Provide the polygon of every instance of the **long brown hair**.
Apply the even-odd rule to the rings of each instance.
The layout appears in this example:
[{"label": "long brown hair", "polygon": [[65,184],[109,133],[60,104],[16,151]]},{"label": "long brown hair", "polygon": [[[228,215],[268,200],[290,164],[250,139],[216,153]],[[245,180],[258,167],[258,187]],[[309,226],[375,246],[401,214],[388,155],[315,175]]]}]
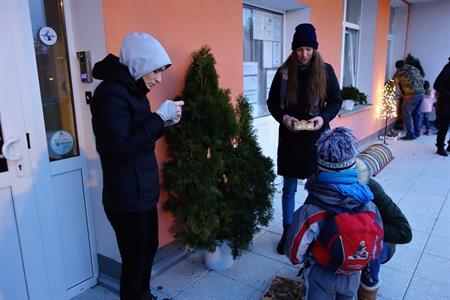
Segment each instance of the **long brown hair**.
[{"label": "long brown hair", "polygon": [[[310,61],[310,67],[311,69],[309,77],[309,85],[307,91],[307,98],[310,105],[310,110],[313,110],[324,105],[326,94],[327,77],[323,60],[319,52],[314,49],[312,57]],[[298,74],[298,63],[296,51],[293,51],[283,65],[281,70],[288,69],[287,96],[287,106],[292,106],[297,102]]]}]

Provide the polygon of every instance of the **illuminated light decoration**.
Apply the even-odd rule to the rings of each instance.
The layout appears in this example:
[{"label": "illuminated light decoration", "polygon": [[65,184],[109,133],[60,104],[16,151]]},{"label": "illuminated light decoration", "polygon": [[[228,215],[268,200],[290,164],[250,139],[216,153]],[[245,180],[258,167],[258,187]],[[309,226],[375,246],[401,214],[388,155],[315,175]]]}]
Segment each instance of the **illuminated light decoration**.
[{"label": "illuminated light decoration", "polygon": [[384,144],[386,144],[387,127],[387,123],[388,119],[397,117],[397,112],[396,93],[396,86],[394,80],[390,80],[385,83],[383,91],[383,98],[380,105],[378,106],[377,113],[377,119],[385,119]]},{"label": "illuminated light decoration", "polygon": [[231,144],[233,148],[237,148],[239,145],[239,140],[235,137],[234,136],[231,140]]}]

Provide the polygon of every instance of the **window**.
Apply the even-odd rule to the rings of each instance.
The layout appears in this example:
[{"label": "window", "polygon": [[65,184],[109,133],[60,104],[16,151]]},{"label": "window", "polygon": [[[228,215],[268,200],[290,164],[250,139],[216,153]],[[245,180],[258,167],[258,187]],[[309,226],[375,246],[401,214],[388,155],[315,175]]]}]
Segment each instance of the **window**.
[{"label": "window", "polygon": [[243,80],[244,94],[248,99],[253,109],[253,117],[261,117],[269,115],[266,103],[267,96],[274,76],[278,68],[282,63],[282,59],[283,39],[282,35],[283,29],[283,15],[275,12],[257,8],[252,6],[244,5],[243,10]]},{"label": "window", "polygon": [[395,19],[395,8],[391,7],[390,12],[390,16],[389,31],[388,35],[387,54],[386,70],[385,77],[385,81],[389,80],[391,76],[392,73],[393,75],[393,64],[394,66],[393,59],[394,55],[393,54],[394,33]]},{"label": "window", "polygon": [[361,13],[362,9],[361,0],[347,0],[345,5],[344,22],[344,36],[343,79],[342,86],[357,86],[359,53],[360,35],[360,29]]}]

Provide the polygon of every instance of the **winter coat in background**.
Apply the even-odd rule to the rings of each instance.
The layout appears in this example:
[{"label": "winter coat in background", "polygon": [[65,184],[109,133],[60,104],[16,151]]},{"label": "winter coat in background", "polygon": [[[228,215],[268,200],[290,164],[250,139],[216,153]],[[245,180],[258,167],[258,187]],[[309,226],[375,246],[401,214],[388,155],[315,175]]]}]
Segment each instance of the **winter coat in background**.
[{"label": "winter coat in background", "polygon": [[438,123],[439,119],[444,120],[450,120],[450,61],[444,67],[439,74],[434,83],[433,87],[438,93],[437,105],[437,109]]},{"label": "winter coat in background", "polygon": [[308,120],[316,116],[309,115],[310,107],[306,94],[309,81],[310,68],[299,68],[298,73],[298,100],[295,106],[282,108],[280,96],[281,78],[281,67],[277,72],[272,83],[267,103],[269,111],[279,124],[279,134],[277,164],[279,175],[304,179],[311,175],[317,169],[317,156],[315,144],[321,133],[325,130],[330,128],[329,123],[337,114],[341,108],[342,102],[339,85],[334,71],[331,65],[325,64],[327,80],[325,105],[320,109],[319,116],[323,117],[324,123],[321,129],[317,131],[308,131],[290,132],[282,123],[283,116],[286,114],[301,120]]},{"label": "winter coat in background", "polygon": [[444,66],[444,67],[439,74],[434,83],[433,88],[439,93],[438,98],[438,99],[442,99],[444,101],[450,102],[450,62]]},{"label": "winter coat in background", "polygon": [[396,71],[393,77],[393,79],[400,89],[402,96],[405,97],[417,95],[422,94],[425,92],[423,88],[424,84],[424,80],[420,73],[420,72],[417,68],[413,66],[408,64],[404,64],[401,68]]},{"label": "winter coat in background", "polygon": [[135,80],[127,67],[119,62],[119,58],[110,54],[101,61],[95,64],[93,71],[94,78],[104,81],[96,88],[91,106],[92,122],[97,150],[99,154],[103,171],[103,204],[106,210],[117,212],[134,212],[147,210],[156,204],[159,198],[160,191],[158,167],[154,150],[156,141],[163,133],[164,123],[159,115],[151,111],[150,104],[146,95],[149,91],[142,80]]},{"label": "winter coat in background", "polygon": [[433,89],[429,95],[425,94],[424,98],[421,104],[420,111],[421,112],[423,113],[432,112],[433,106],[433,105],[436,101],[435,95],[435,91]]}]

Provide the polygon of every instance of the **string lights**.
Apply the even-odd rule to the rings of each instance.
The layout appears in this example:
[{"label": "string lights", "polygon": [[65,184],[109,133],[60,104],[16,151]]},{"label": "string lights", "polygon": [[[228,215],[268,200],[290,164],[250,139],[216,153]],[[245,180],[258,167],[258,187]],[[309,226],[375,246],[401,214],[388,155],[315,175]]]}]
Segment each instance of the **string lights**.
[{"label": "string lights", "polygon": [[388,119],[397,117],[397,105],[395,97],[396,93],[396,86],[394,80],[390,80],[385,83],[383,91],[383,98],[380,106],[378,106],[377,113],[377,119],[385,119],[384,144],[386,144],[387,127],[387,123]]}]

